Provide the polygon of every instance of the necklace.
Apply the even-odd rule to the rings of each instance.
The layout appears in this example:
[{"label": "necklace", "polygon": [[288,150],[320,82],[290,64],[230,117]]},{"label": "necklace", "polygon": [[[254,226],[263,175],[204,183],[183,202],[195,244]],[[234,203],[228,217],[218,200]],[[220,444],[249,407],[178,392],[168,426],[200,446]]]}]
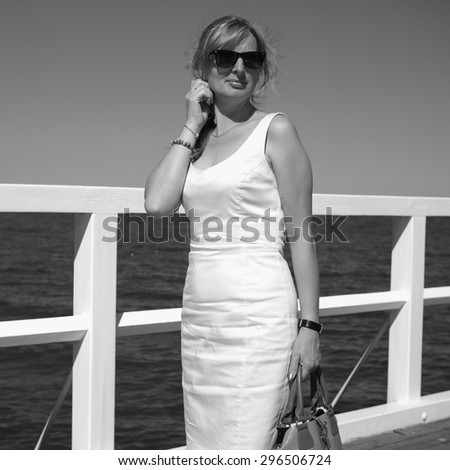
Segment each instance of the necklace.
[{"label": "necklace", "polygon": [[229,129],[224,132],[220,134],[215,134],[211,133],[211,136],[215,138],[221,137],[229,132],[234,128],[244,123],[239,122],[241,123],[237,123],[229,128]]},{"label": "necklace", "polygon": [[238,126],[243,124],[248,121],[248,120],[253,113],[253,108],[251,108],[250,111],[249,116],[244,121],[236,123],[224,132],[220,134],[215,134],[211,133],[210,135],[215,138],[217,138],[221,137],[225,135],[233,129]]}]

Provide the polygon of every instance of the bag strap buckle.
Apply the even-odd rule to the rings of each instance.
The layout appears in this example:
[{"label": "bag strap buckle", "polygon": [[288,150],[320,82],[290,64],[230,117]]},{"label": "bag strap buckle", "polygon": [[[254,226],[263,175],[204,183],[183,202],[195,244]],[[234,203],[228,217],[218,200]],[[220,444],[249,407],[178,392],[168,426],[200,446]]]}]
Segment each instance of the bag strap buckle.
[{"label": "bag strap buckle", "polygon": [[323,421],[317,416],[312,416],[312,420],[313,420],[317,423],[319,428],[320,438],[324,444],[325,448],[327,449],[331,449],[331,444],[328,435],[328,428],[327,423]]}]

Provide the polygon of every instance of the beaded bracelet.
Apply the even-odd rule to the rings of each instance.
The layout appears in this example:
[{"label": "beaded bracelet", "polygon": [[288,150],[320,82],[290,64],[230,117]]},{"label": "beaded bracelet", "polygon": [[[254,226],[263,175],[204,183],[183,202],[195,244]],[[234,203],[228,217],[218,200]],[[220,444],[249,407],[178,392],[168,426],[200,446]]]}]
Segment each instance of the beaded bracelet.
[{"label": "beaded bracelet", "polygon": [[194,152],[194,148],[190,143],[178,138],[176,139],[172,139],[171,141],[171,145],[181,145],[187,148],[192,152]]}]

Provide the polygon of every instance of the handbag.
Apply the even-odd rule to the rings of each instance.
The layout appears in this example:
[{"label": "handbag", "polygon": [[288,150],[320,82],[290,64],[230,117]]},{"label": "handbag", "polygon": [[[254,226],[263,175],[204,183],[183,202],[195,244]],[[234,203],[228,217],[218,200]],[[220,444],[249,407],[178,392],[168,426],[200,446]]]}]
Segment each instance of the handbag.
[{"label": "handbag", "polygon": [[332,407],[322,370],[319,366],[310,376],[311,386],[311,391],[310,395],[311,403],[310,409],[305,413],[302,389],[301,368],[300,366],[296,376],[290,387],[290,393],[283,412],[282,417],[277,426],[277,438],[274,450],[334,450],[343,449],[336,417]]}]

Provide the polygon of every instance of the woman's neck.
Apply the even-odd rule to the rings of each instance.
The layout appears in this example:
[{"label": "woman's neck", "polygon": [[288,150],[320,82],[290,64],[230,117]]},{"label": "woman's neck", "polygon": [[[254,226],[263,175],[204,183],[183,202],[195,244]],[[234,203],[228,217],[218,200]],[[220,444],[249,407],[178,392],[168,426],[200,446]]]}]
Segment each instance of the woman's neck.
[{"label": "woman's neck", "polygon": [[249,101],[246,101],[238,106],[229,106],[231,105],[226,106],[215,103],[215,119],[217,131],[218,133],[222,133],[232,126],[238,123],[246,122],[254,113],[255,109]]}]

